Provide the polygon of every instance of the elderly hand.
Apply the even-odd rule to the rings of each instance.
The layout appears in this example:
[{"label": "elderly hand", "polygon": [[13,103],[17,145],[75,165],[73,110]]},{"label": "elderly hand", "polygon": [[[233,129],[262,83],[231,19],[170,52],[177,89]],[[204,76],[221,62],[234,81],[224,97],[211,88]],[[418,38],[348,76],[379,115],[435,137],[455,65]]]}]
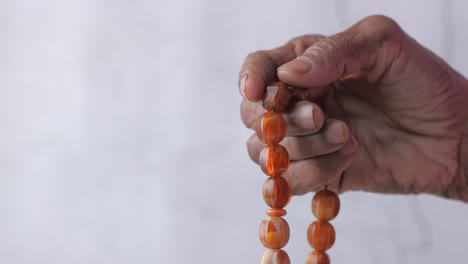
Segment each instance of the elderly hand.
[{"label": "elderly hand", "polygon": [[[372,16],[364,19],[345,31],[329,37],[314,35],[298,37],[281,47],[267,51],[258,51],[248,56],[240,72],[240,90],[244,98],[241,107],[242,121],[250,128],[254,129],[257,119],[265,112],[260,103],[266,85],[278,79],[291,86],[302,88],[302,93],[306,100],[295,104],[292,110],[284,115],[288,123],[287,136],[281,144],[287,148],[292,162],[289,170],[284,176],[290,183],[294,194],[302,194],[320,189],[326,184],[335,191],[360,190],[385,193],[428,193],[468,201],[468,177],[466,173],[468,165],[468,144],[466,139],[468,108],[468,81],[438,57],[412,39],[391,19],[381,16]],[[258,163],[259,153],[264,146],[254,135],[248,140],[248,151],[253,160]]]}]

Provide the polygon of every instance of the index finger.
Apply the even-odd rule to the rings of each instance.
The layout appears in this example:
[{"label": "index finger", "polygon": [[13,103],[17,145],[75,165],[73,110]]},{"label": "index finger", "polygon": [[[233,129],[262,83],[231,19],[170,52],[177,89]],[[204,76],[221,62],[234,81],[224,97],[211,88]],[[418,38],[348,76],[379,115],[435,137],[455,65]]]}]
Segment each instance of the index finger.
[{"label": "index finger", "polygon": [[286,44],[277,48],[270,50],[262,50],[249,54],[245,60],[239,74],[239,88],[243,97],[253,102],[256,102],[262,99],[265,87],[270,83],[275,81],[277,78],[277,68],[303,54],[305,50],[309,48],[314,43],[323,38],[323,36],[317,35],[305,35],[293,39]]}]

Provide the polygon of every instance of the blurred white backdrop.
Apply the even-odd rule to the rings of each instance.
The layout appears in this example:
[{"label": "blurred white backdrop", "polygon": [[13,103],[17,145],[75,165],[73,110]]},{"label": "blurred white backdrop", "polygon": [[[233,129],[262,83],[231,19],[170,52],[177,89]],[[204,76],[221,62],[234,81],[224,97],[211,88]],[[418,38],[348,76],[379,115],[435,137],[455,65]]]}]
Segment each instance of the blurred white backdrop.
[{"label": "blurred white backdrop", "polygon": [[[393,17],[415,38],[441,56],[466,76],[468,72],[467,2],[463,1],[395,1],[352,0],[318,1],[241,0],[235,1],[198,0],[148,1],[141,0],[69,1],[0,0],[0,263],[22,264],[33,263],[114,263],[169,264],[196,263],[259,263],[264,250],[258,239],[258,228],[266,209],[260,193],[265,176],[249,159],[244,144],[250,133],[241,123],[238,108],[241,99],[237,89],[237,72],[245,56],[254,50],[273,48],[298,35],[309,33],[330,34],[342,30],[369,14],[383,14]],[[465,263],[468,258],[468,205],[431,196],[393,196],[362,193],[349,193],[342,196],[342,212],[334,223],[337,230],[337,243],[330,252],[333,263]],[[289,206],[287,219],[292,229],[290,242],[287,248],[293,263],[302,263],[310,250],[305,237],[306,228],[313,220],[309,207],[311,194],[294,198]]]}]

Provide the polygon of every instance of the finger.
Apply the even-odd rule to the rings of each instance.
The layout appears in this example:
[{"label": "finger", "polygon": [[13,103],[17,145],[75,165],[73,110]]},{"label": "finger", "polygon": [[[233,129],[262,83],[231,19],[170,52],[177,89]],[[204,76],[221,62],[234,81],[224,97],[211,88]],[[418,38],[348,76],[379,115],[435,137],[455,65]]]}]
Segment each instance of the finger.
[{"label": "finger", "polygon": [[315,133],[321,129],[324,123],[325,117],[323,110],[317,105],[311,102],[307,101],[301,101],[296,103],[291,111],[284,115],[287,125],[287,136],[296,136],[307,135]]},{"label": "finger", "polygon": [[311,158],[328,154],[336,151],[342,148],[349,139],[349,130],[347,126],[344,122],[334,119],[328,119],[320,132],[306,136],[294,137],[286,137],[281,143],[288,151],[290,158],[292,161],[308,159]]},{"label": "finger", "polygon": [[345,31],[316,42],[301,55],[294,60],[283,65],[278,68],[278,76],[280,80],[293,86],[306,87],[311,87],[324,86],[333,82],[341,78],[350,78],[354,76],[366,76],[370,82],[378,80],[383,73],[391,66],[393,60],[398,56],[404,34],[398,24],[389,18],[382,16],[372,16],[364,19]]},{"label": "finger", "polygon": [[[287,127],[287,136],[308,135],[317,132],[322,128],[325,118],[323,110],[316,104],[306,101],[303,101],[296,103],[291,111],[283,115],[286,121]],[[246,99],[244,99],[241,104],[241,118],[244,124],[255,131],[257,123],[260,118],[266,111],[263,107],[260,102],[253,103]]]},{"label": "finger", "polygon": [[[318,133],[310,135],[297,137],[286,137],[281,143],[287,150],[289,154],[290,160],[294,161],[297,160],[302,160],[324,155],[334,152],[342,148],[349,138],[349,130],[346,124],[340,120],[332,119],[326,120],[326,122],[322,130]],[[247,145],[249,154],[252,160],[258,164],[259,160],[260,154],[267,147],[254,135],[249,138]]]},{"label": "finger", "polygon": [[247,141],[247,148],[249,156],[254,163],[259,164],[259,156],[261,151],[266,145],[259,140],[255,132],[253,135],[251,135]]},{"label": "finger", "polygon": [[248,55],[239,73],[239,89],[243,97],[253,102],[259,101],[263,96],[264,90],[267,84],[276,80],[277,76],[277,68],[283,64],[294,59],[301,54],[311,45],[320,39],[323,36],[316,35],[300,36],[292,40],[285,45],[269,51],[258,51]]},{"label": "finger", "polygon": [[246,127],[254,130],[256,129],[256,125],[259,119],[266,111],[263,107],[261,103],[262,102],[252,102],[246,99],[242,100],[240,109],[241,111],[241,119],[243,123],[244,123]]},{"label": "finger", "polygon": [[339,192],[341,191],[340,181],[343,171],[351,164],[355,157],[357,150],[357,141],[351,137],[342,149],[333,153],[315,158],[292,162],[288,171],[283,176],[290,184],[294,195],[300,195],[319,190],[326,186],[330,189]]}]

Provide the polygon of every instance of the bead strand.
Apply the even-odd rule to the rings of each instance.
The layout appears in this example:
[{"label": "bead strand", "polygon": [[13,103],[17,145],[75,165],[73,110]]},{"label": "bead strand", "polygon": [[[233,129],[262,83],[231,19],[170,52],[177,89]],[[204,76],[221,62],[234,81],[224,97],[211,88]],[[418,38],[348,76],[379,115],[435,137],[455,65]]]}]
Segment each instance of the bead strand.
[{"label": "bead strand", "polygon": [[307,237],[309,244],[316,250],[309,254],[306,260],[306,264],[329,264],[330,260],[328,255],[325,251],[331,248],[335,241],[335,231],[333,227],[329,222],[335,218],[338,215],[340,207],[340,201],[337,194],[325,188],[325,189],[318,192],[314,195],[312,202],[312,211],[317,220],[310,225],[307,232]]},{"label": "bead strand", "polygon": [[260,153],[259,161],[262,171],[270,177],[265,182],[263,188],[263,198],[267,205],[272,208],[267,210],[268,217],[261,223],[259,233],[262,244],[270,250],[265,253],[262,258],[262,264],[290,264],[290,259],[287,253],[281,249],[288,243],[290,234],[289,226],[286,220],[281,217],[286,216],[286,210],[283,209],[290,201],[292,194],[289,184],[282,176],[288,169],[290,164],[289,155],[286,149],[280,144],[286,135],[286,122],[281,114],[286,107],[291,95],[289,88],[284,83],[273,83],[266,88],[263,105],[268,111],[258,120],[256,130],[257,136],[261,141],[267,145]]},{"label": "bead strand", "polygon": [[[286,122],[282,115],[288,105],[289,101],[301,96],[288,88],[284,83],[276,82],[267,86],[263,100],[263,107],[268,111],[257,121],[256,132],[258,139],[267,145],[260,153],[259,161],[262,171],[270,177],[265,182],[263,188],[263,199],[270,208],[266,211],[268,217],[261,223],[259,232],[262,244],[269,249],[262,257],[262,264],[290,264],[290,259],[287,253],[282,249],[289,241],[290,232],[288,222],[282,218],[287,212],[283,209],[290,201],[292,194],[288,181],[281,176],[287,172],[290,164],[289,153],[280,143],[286,135]],[[340,202],[338,195],[326,188],[318,192],[314,195],[312,203],[312,211],[317,220],[310,225],[307,232],[307,238],[314,251],[306,258],[306,264],[329,264],[330,260],[326,251],[332,247],[335,241],[335,230],[329,222],[339,214]]]}]

